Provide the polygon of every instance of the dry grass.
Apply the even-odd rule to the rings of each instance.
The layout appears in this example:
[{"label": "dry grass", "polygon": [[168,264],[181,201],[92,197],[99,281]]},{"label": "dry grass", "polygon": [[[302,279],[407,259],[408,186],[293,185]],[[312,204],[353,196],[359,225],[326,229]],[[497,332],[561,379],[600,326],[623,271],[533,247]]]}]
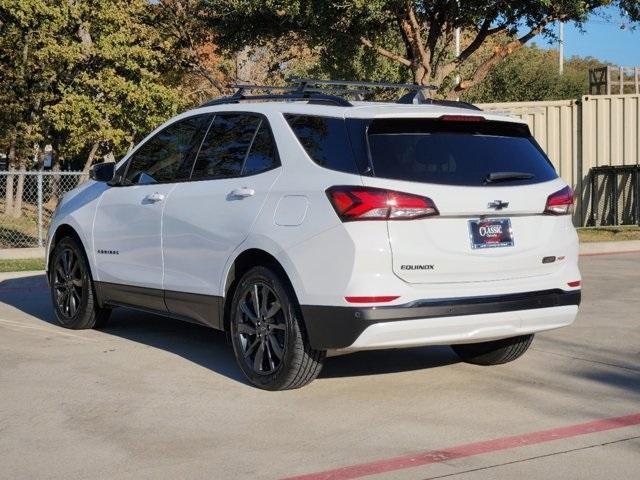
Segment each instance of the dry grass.
[{"label": "dry grass", "polygon": [[[32,247],[37,245],[38,232],[37,229],[37,217],[38,219],[37,207],[33,204],[24,201],[21,216],[16,218],[11,215],[4,215],[4,202],[0,201],[0,248],[13,248]],[[52,214],[52,209],[45,204],[43,211],[43,235],[45,234]]]},{"label": "dry grass", "polygon": [[585,243],[592,242],[619,241],[634,240],[640,240],[640,227],[634,226],[621,226],[615,227],[592,227],[578,228],[577,230],[580,241]]}]

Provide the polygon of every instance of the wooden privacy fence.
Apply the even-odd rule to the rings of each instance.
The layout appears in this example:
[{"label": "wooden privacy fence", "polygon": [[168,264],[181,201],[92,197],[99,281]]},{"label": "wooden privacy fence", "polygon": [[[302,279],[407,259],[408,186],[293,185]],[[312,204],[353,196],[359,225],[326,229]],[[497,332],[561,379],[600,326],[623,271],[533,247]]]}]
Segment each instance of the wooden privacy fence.
[{"label": "wooden privacy fence", "polygon": [[584,96],[578,100],[478,104],[484,110],[503,113],[523,119],[527,122],[534,136],[549,156],[559,174],[576,192],[577,202],[573,221],[577,226],[587,225],[591,217],[591,183],[589,177],[590,168],[598,166],[633,165],[640,164],[640,95],[599,95],[595,96]]}]

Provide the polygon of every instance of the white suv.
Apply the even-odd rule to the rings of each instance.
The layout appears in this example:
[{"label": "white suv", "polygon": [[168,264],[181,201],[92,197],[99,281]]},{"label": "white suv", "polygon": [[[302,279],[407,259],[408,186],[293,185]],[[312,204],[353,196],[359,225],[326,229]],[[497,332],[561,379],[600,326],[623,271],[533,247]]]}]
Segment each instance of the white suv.
[{"label": "white suv", "polygon": [[89,181],[64,196],[53,219],[48,236],[48,275],[55,312],[60,325],[77,329],[103,326],[113,307],[125,306],[195,322],[228,332],[239,365],[250,382],[261,388],[275,390],[301,387],[318,376],[327,352],[449,344],[464,361],[484,365],[510,362],[527,351],[535,332],[566,326],[574,322],[580,301],[577,237],[571,219],[573,195],[521,121],[480,111],[467,105],[354,102],[317,92],[246,97],[242,93],[179,115],[158,128],[119,163],[96,165]]}]

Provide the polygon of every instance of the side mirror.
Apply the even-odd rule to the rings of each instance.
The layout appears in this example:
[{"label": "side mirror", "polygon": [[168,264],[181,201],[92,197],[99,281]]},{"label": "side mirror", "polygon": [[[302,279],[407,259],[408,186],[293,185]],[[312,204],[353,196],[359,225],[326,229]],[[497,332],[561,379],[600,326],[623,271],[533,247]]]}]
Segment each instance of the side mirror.
[{"label": "side mirror", "polygon": [[91,179],[100,182],[109,182],[113,179],[115,171],[115,163],[110,162],[108,163],[100,163],[92,166],[90,170],[89,175]]}]

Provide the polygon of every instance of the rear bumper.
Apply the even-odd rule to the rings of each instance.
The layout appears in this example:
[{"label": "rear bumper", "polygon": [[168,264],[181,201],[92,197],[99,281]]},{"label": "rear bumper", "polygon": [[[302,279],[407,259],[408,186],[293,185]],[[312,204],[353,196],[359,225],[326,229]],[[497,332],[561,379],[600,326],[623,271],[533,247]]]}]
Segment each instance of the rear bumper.
[{"label": "rear bumper", "polygon": [[388,348],[435,344],[469,343],[518,335],[565,326],[574,321],[581,298],[580,290],[571,291],[549,290],[494,296],[469,297],[440,300],[420,300],[403,305],[383,307],[370,307],[302,306],[302,311],[311,346],[316,349],[351,349]]}]

